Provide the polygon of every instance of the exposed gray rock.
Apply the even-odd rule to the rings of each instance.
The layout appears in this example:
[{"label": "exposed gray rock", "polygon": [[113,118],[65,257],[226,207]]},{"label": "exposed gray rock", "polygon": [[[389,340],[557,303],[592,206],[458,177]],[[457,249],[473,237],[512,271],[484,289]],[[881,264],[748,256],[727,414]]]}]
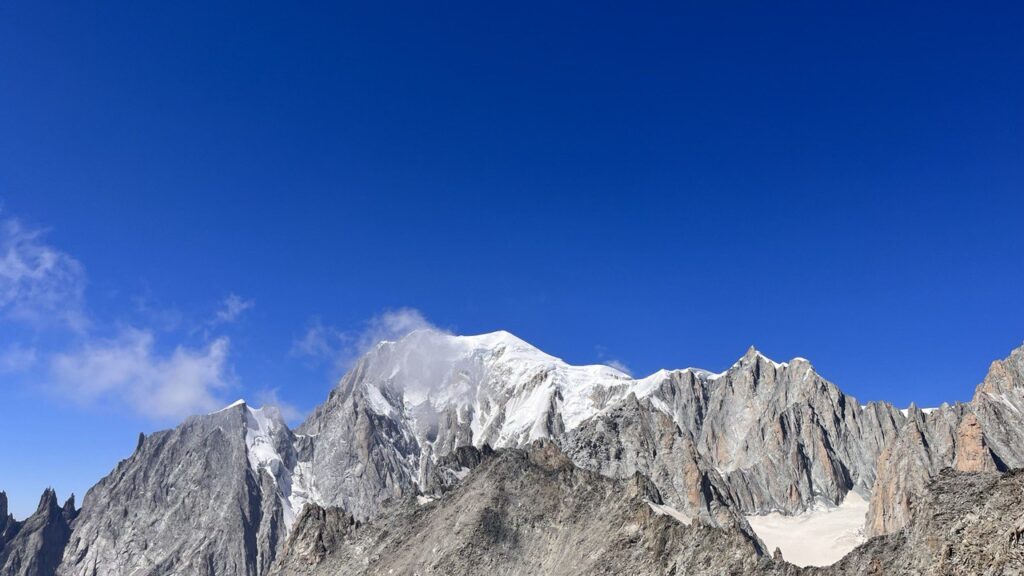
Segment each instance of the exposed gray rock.
[{"label": "exposed gray rock", "polygon": [[[850,490],[872,499],[867,528],[874,535],[907,527],[933,479],[946,467],[983,474],[1024,464],[1024,347],[993,366],[971,403],[943,407],[927,414],[913,406],[905,414],[886,403],[861,404],[818,375],[805,359],[776,364],[753,349],[722,374],[693,369],[660,372],[639,380],[607,367],[573,367],[504,332],[464,338],[420,330],[397,342],[383,342],[362,358],[294,435],[274,411],[254,410],[242,404],[188,420],[176,429],[140,437],[136,452],[87,493],[59,571],[62,576],[190,574],[228,576],[262,576],[272,568],[287,538],[291,543],[281,573],[408,573],[411,567],[428,567],[420,573],[483,573],[508,564],[510,573],[558,573],[556,557],[579,569],[572,573],[606,573],[635,564],[639,573],[793,573],[794,567],[770,559],[743,515],[773,511],[797,513],[819,503],[838,504]],[[22,527],[6,515],[5,498],[0,497],[0,554],[6,554]],[[688,527],[635,503],[647,500],[694,522]],[[62,515],[67,524],[74,516],[73,501]]]},{"label": "exposed gray rock", "polygon": [[809,571],[813,575],[857,576],[880,575],[949,576],[1008,576],[1024,574],[1024,470],[1018,470],[1002,475],[998,473],[965,473],[946,468],[914,501],[910,523],[899,532],[871,539],[828,569]]},{"label": "exposed gray rock", "polygon": [[909,524],[901,531],[869,540],[832,567],[799,569],[784,562],[778,549],[771,559],[740,531],[705,527],[699,520],[687,525],[669,516],[655,513],[650,503],[658,503],[657,489],[641,476],[618,482],[576,468],[548,442],[540,441],[524,450],[505,450],[485,460],[465,481],[437,500],[423,505],[409,499],[386,506],[381,516],[364,526],[339,509],[307,508],[273,573],[277,575],[450,574],[475,575],[504,574],[713,574],[815,576],[996,576],[1024,575],[1024,469],[1006,473],[966,473],[948,469],[940,472],[915,502]]},{"label": "exposed gray rock", "polygon": [[5,544],[15,536],[20,526],[20,525],[8,511],[8,499],[5,492],[0,491],[0,554],[2,554]]},{"label": "exposed gray rock", "polygon": [[6,495],[0,492],[0,533],[5,534],[0,542],[0,576],[53,576],[60,562],[71,532],[69,524],[75,517],[74,501],[73,497],[69,499],[63,508],[58,504],[55,492],[49,488],[43,493],[36,511],[23,522],[16,522],[6,511]]},{"label": "exposed gray rock", "polygon": [[192,417],[173,430],[158,432],[146,438],[132,456],[118,464],[115,470],[87,493],[58,574],[65,576],[100,576],[185,574],[215,576],[236,575],[255,576],[266,572],[284,536],[283,506],[269,469],[253,470],[246,441],[252,413],[243,403],[212,414]]},{"label": "exposed gray rock", "polygon": [[603,411],[560,439],[567,453],[582,467],[620,478],[635,472],[649,475],[669,501],[692,514],[708,514],[728,523],[724,508],[746,514],[774,511],[797,513],[819,502],[838,505],[851,489],[867,497],[875,481],[875,461],[885,445],[895,436],[905,417],[888,403],[871,403],[864,407],[817,374],[806,360],[796,359],[789,363],[774,363],[752,348],[737,363],[720,375],[698,370],[664,371],[645,380],[657,382],[645,398],[628,400],[613,409]]},{"label": "exposed gray rock", "polygon": [[421,458],[420,488],[424,495],[435,496],[442,494],[455,486],[474,468],[482,463],[484,459],[492,455],[493,451],[487,444],[480,449],[473,446],[461,446],[435,459],[429,457]]},{"label": "exposed gray rock", "polygon": [[[309,479],[310,493],[318,495],[314,502],[327,506],[339,506],[363,519],[374,515],[383,501],[418,493],[416,481],[419,467],[420,447],[409,423],[397,410],[382,409],[380,400],[370,394],[393,394],[392,390],[364,382],[366,372],[373,368],[373,357],[361,359],[357,364],[297,431],[298,436],[306,436],[298,459],[310,470]],[[401,405],[396,397],[389,401]]]},{"label": "exposed gray rock", "polygon": [[[383,343],[366,355],[297,432],[307,439],[299,457],[308,470],[310,500],[325,506],[340,506],[362,520],[372,517],[385,500],[434,491],[436,460],[464,445],[518,446],[537,438],[578,438],[563,445],[581,465],[619,478],[637,471],[650,475],[670,501],[694,513],[731,523],[735,513],[800,512],[819,502],[837,504],[854,488],[867,498],[873,488],[879,452],[896,436],[906,417],[886,402],[862,406],[817,374],[805,359],[776,364],[753,349],[722,375],[696,370],[663,371],[638,381],[604,367],[572,367],[505,333],[462,338],[421,330],[397,342]],[[593,422],[621,416],[620,407],[641,402],[628,439],[610,438],[606,430],[631,429],[621,424],[597,430]],[[601,448],[601,443],[621,444],[611,451]]]},{"label": "exposed gray rock", "polygon": [[867,521],[868,535],[880,535],[897,531],[907,524],[914,500],[922,495],[927,485],[941,470],[951,467],[961,471],[976,472],[1003,470],[1024,466],[1024,345],[1013,351],[1007,359],[993,363],[983,382],[978,386],[971,402],[965,404],[945,405],[927,414],[912,406],[907,420],[897,435],[881,454],[877,462],[878,478],[873,491]]},{"label": "exposed gray rock", "polygon": [[770,571],[792,572],[792,567],[778,565],[760,553],[759,544],[737,530],[722,530],[702,525],[699,520],[688,526],[673,517],[655,512],[650,503],[660,504],[657,489],[646,479],[638,475],[626,480],[614,480],[578,468],[549,441],[539,441],[525,449],[506,449],[486,459],[455,488],[434,501],[423,504],[409,498],[385,507],[381,516],[357,528],[351,517],[335,509],[305,513],[273,573],[282,575],[373,574],[547,575],[610,574],[654,575],[673,574],[707,575],[766,573]]},{"label": "exposed gray rock", "polygon": [[627,479],[638,473],[652,480],[667,503],[693,517],[700,517],[711,526],[737,527],[754,537],[742,514],[734,505],[737,499],[715,468],[696,450],[691,435],[683,432],[667,414],[653,407],[650,398],[639,400],[632,394],[624,403],[592,419],[557,440],[567,455],[579,466],[612,478]]}]

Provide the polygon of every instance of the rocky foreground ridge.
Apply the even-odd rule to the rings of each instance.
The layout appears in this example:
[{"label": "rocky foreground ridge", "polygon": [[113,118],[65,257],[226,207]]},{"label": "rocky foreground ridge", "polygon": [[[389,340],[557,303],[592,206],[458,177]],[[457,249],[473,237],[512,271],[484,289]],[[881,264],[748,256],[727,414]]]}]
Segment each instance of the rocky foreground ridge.
[{"label": "rocky foreground ridge", "polygon": [[523,449],[509,449],[490,455],[453,490],[435,499],[404,499],[388,504],[377,518],[364,525],[339,508],[306,507],[271,574],[278,576],[429,574],[501,575],[589,575],[605,574],[706,576],[728,574],[795,576],[866,576],[870,575],[931,576],[1019,575],[1024,572],[1024,471],[971,473],[945,469],[930,484],[915,505],[911,521],[904,530],[870,540],[828,568],[798,568],[764,552],[759,542],[737,529],[724,530],[690,518],[664,505],[655,486],[639,473],[627,480],[613,480],[577,467],[549,441],[541,440]]},{"label": "rocky foreground ridge", "polygon": [[[796,568],[771,557],[744,517],[777,510],[794,515],[815,506],[839,504],[852,491],[871,502],[864,530],[871,536],[909,534],[936,479],[947,484],[945,469],[991,478],[1024,464],[1024,346],[993,365],[971,401],[924,411],[912,406],[906,413],[882,401],[862,405],[816,373],[808,360],[775,363],[752,348],[726,371],[664,370],[639,380],[606,366],[571,366],[504,332],[468,337],[419,330],[396,342],[383,342],[364,356],[304,423],[292,431],[273,408],[256,409],[239,402],[216,413],[192,417],[177,428],[140,438],[137,450],[87,493],[80,514],[64,518],[70,532],[29,550],[63,550],[59,566],[37,562],[37,568],[0,574],[122,575],[192,574],[260,576],[271,573],[306,573],[322,563],[324,573],[374,573],[378,565],[404,573],[426,566],[458,570],[466,554],[494,563],[512,562],[512,549],[531,556],[512,563],[508,573],[558,573],[555,560],[570,553],[569,541],[608,561],[605,571],[585,558],[570,557],[583,573],[614,573],[615,562],[630,562],[652,573],[711,573],[725,567],[736,573],[788,573]],[[617,539],[619,522],[633,525],[657,547],[633,550]],[[441,529],[455,517],[482,527],[487,545]],[[26,545],[2,538],[0,567]],[[444,552],[442,562],[415,548],[423,541]],[[525,474],[537,480],[526,486],[504,476]],[[602,545],[580,530],[612,538]],[[553,506],[555,493],[576,504]],[[532,455],[538,440],[545,465]],[[346,562],[362,557],[364,572]],[[635,498],[628,486],[647,486]],[[864,546],[837,566],[848,566]]]}]

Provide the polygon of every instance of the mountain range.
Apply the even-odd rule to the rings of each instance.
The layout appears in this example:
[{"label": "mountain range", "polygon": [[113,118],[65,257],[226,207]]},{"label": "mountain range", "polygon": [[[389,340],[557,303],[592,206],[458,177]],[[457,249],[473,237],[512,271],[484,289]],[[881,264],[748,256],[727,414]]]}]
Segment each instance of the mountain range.
[{"label": "mountain range", "polygon": [[[292,431],[274,407],[256,408],[240,401],[214,413],[190,417],[174,429],[140,436],[136,450],[87,492],[79,511],[72,500],[61,508],[48,490],[34,515],[20,523],[7,514],[5,497],[0,492],[0,576],[88,576],[189,574],[217,576],[284,574],[747,574],[1024,573],[1024,517],[1019,514],[1024,498],[1016,468],[1024,467],[1024,345],[992,365],[970,402],[901,410],[885,402],[861,403],[818,374],[806,358],[777,363],[752,348],[723,373],[697,369],[663,370],[639,379],[607,366],[571,366],[504,331],[467,337],[420,329],[396,341],[381,342],[362,356],[310,416]],[[802,568],[787,561],[797,551],[775,546],[756,518],[804,519],[866,501],[864,517],[832,566]]]}]

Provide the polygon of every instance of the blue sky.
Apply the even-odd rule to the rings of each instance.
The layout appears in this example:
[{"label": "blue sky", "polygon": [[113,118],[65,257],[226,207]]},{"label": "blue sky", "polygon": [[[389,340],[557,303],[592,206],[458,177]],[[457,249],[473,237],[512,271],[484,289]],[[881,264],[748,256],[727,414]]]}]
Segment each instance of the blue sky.
[{"label": "blue sky", "polygon": [[285,403],[296,419],[319,402],[366,340],[426,322],[463,334],[505,329],[572,363],[619,362],[638,375],[664,367],[726,368],[752,343],[775,359],[807,356],[823,374],[859,398],[928,405],[968,399],[990,363],[1023,342],[1024,215],[1024,51],[1021,8],[1014,4],[905,3],[872,8],[860,3],[792,3],[784,7],[711,2],[665,6],[597,3],[409,3],[348,4],[68,2],[9,2],[0,6],[0,389],[6,434],[0,435],[0,482],[20,517],[31,511],[44,486],[81,494],[134,448],[137,433],[173,426],[185,414],[240,397]]}]

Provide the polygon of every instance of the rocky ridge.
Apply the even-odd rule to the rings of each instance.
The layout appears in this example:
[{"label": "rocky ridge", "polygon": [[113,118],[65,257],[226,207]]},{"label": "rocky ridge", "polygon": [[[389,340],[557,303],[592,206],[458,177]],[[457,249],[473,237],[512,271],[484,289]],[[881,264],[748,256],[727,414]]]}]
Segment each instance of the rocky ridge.
[{"label": "rocky ridge", "polygon": [[[137,450],[87,493],[58,573],[64,576],[93,576],[130,574],[259,575],[267,572],[285,535],[285,504],[271,459],[255,470],[251,461],[252,451],[246,442],[254,422],[251,408],[237,403],[217,413],[192,417],[175,429],[140,438]],[[277,437],[269,437],[286,453],[292,442],[291,433],[275,412],[270,415],[278,420]],[[281,462],[279,473],[291,463]]]},{"label": "rocky ridge", "polygon": [[577,467],[550,441],[540,440],[524,449],[506,449],[485,458],[456,488],[434,500],[404,499],[384,507],[380,516],[362,526],[336,508],[308,507],[304,513],[272,574],[283,575],[355,574],[503,574],[508,575],[631,574],[642,575],[751,573],[771,568],[772,560],[761,553],[758,542],[739,531],[710,528],[663,505],[656,487],[641,475],[617,481]]},{"label": "rocky ridge", "polygon": [[[925,412],[913,406],[905,413],[882,401],[862,405],[820,376],[804,358],[778,364],[753,349],[721,374],[697,369],[662,371],[638,380],[606,366],[571,366],[504,332],[468,337],[419,330],[396,342],[383,342],[364,356],[302,425],[292,432],[274,409],[254,409],[240,402],[216,413],[192,417],[175,429],[140,438],[138,449],[87,494],[58,571],[63,575],[162,574],[166,573],[263,575],[269,571],[289,534],[310,533],[310,522],[331,520],[342,527],[321,534],[310,550],[326,550],[397,502],[443,497],[459,487],[496,449],[518,449],[551,438],[572,467],[615,481],[649,478],[657,503],[702,527],[721,529],[751,543],[757,556],[765,551],[743,516],[774,511],[795,514],[814,506],[839,504],[851,490],[871,500],[866,529],[874,536],[904,529],[932,480],[947,467],[980,474],[1023,465],[1024,346],[993,366],[972,401]],[[0,516],[0,534],[10,531],[11,521]]]},{"label": "rocky ridge", "polygon": [[947,469],[935,476],[915,503],[911,521],[902,531],[869,540],[831,567],[801,568],[786,563],[777,552],[769,558],[742,531],[713,528],[659,504],[657,489],[640,474],[626,480],[614,480],[578,469],[550,442],[540,441],[523,449],[508,449],[488,458],[457,487],[435,501],[402,500],[385,506],[381,515],[364,526],[336,508],[307,507],[272,574],[279,576],[458,574],[469,576],[495,574],[644,574],[822,576],[1019,576],[1024,570],[1024,471],[970,473]]},{"label": "rocky ridge", "polygon": [[23,522],[18,522],[8,513],[6,493],[0,492],[0,576],[50,576],[54,573],[61,561],[64,548],[71,534],[71,524],[78,514],[73,494],[62,506],[58,504],[56,493],[51,489],[46,489],[41,497],[36,511]]}]

